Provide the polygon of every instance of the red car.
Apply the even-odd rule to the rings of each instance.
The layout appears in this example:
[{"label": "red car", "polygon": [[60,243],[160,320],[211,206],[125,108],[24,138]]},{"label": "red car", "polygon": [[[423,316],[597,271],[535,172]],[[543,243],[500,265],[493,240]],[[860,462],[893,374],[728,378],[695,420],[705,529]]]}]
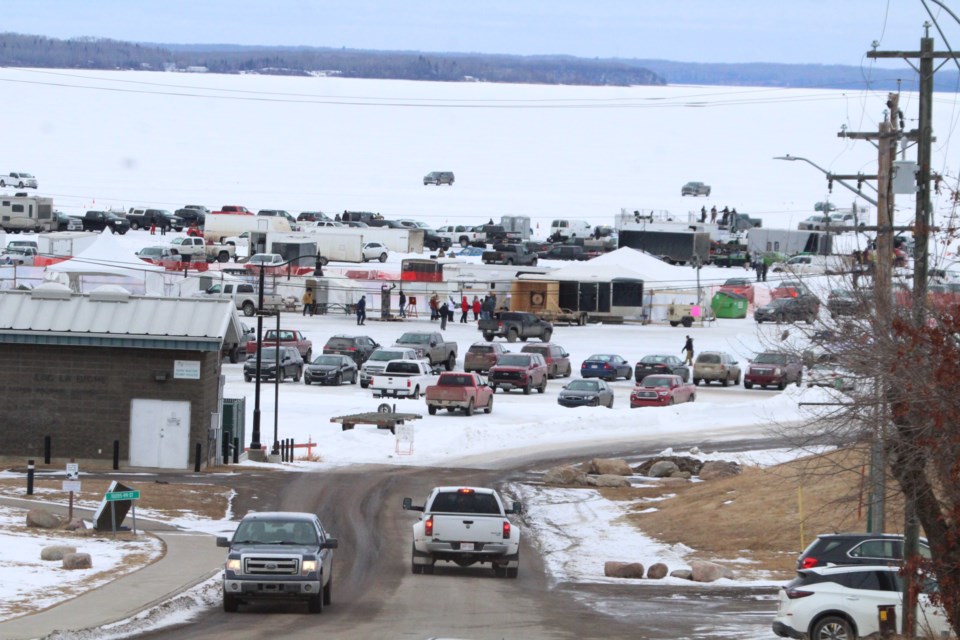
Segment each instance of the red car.
[{"label": "red car", "polygon": [[634,389],[630,397],[630,404],[631,408],[647,406],[663,406],[695,401],[696,389],[695,385],[686,382],[678,375],[649,375],[644,378],[643,382]]},{"label": "red car", "polygon": [[754,301],[754,287],[748,278],[732,278],[727,280],[720,287],[718,291],[726,293],[733,293],[745,296],[751,305]]},{"label": "red car", "polygon": [[784,280],[771,290],[771,298],[774,299],[790,297],[796,298],[802,295],[809,295],[810,291],[802,282],[796,281]]}]

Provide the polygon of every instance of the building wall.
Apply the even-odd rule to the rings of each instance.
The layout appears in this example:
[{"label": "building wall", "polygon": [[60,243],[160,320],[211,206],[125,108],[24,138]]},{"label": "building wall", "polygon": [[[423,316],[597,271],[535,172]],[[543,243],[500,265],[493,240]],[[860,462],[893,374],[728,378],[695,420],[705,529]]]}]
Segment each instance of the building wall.
[{"label": "building wall", "polygon": [[[4,344],[0,349],[0,410],[4,455],[43,460],[45,435],[52,436],[52,456],[58,458],[97,459],[112,460],[114,440],[119,440],[121,465],[129,458],[131,400],[136,398],[191,402],[190,463],[192,468],[195,443],[202,444],[202,459],[207,458],[207,440],[211,413],[217,410],[220,363],[219,352],[207,352],[130,348]],[[199,380],[173,379],[174,359],[201,362]],[[169,380],[162,382],[156,380],[156,373],[167,372]]]}]

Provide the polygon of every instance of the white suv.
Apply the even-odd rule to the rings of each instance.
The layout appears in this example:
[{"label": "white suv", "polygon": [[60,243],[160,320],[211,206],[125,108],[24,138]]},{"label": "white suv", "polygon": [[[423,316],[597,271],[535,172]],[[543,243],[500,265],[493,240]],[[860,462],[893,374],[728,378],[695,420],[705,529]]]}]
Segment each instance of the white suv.
[{"label": "white suv", "polygon": [[[780,637],[805,638],[812,640],[851,640],[879,633],[879,619],[878,606],[887,605],[895,606],[896,621],[902,621],[902,584],[898,567],[886,566],[855,565],[818,567],[798,571],[798,576],[779,591],[778,610],[772,625],[773,632]],[[942,608],[932,605],[926,593],[920,593],[917,615],[918,628],[935,637],[949,637],[951,628]],[[936,584],[926,584],[924,591],[929,592]]]}]

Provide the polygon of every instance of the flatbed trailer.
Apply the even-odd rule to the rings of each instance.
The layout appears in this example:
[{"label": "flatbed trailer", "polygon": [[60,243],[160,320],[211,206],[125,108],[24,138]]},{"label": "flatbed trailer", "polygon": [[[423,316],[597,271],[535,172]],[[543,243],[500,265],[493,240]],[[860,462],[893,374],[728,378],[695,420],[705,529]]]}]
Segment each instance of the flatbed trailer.
[{"label": "flatbed trailer", "polygon": [[[402,413],[390,410],[386,411],[368,412],[330,418],[331,423],[338,423],[342,426],[342,431],[352,430],[356,425],[373,425],[380,429],[389,429],[394,435],[396,426],[404,424],[408,420],[414,420],[422,418],[422,415],[413,413]],[[389,410],[389,405],[384,404],[380,407],[386,406]]]}]

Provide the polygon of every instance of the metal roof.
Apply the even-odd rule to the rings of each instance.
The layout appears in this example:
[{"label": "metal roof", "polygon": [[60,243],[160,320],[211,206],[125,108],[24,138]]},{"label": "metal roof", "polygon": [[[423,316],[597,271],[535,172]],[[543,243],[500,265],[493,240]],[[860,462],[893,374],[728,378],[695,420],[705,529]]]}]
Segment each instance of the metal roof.
[{"label": "metal roof", "polygon": [[121,289],[105,287],[85,295],[71,293],[58,285],[43,285],[31,291],[0,291],[0,343],[73,345],[195,350],[206,351],[219,350],[226,336],[236,341],[236,311],[232,301],[130,295]]}]

